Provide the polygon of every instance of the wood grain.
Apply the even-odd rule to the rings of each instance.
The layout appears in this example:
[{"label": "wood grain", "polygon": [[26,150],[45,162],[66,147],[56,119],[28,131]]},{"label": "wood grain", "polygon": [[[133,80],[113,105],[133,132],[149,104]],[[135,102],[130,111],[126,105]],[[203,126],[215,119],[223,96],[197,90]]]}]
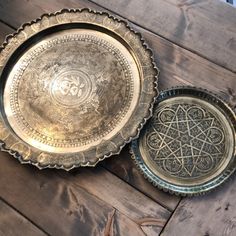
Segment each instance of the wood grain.
[{"label": "wood grain", "polygon": [[0,23],[0,44],[4,41],[5,37],[13,32],[14,32],[14,30],[5,24],[1,22]]},{"label": "wood grain", "polygon": [[115,209],[130,221],[133,226],[132,232],[141,231],[140,221],[148,222],[151,228],[150,235],[158,234],[169,217],[170,213],[159,205],[116,177],[102,168],[90,169],[81,169],[77,172],[71,173],[55,170],[45,170],[41,171],[32,166],[19,164],[19,162],[7,154],[1,152],[0,165],[0,187],[1,191],[0,196],[47,232],[54,235],[104,235],[107,229],[108,222]]},{"label": "wood grain", "polygon": [[173,215],[171,219],[168,223],[161,236],[168,236],[191,235],[214,236],[232,236],[236,235],[236,197],[235,199],[236,191],[236,176],[234,175],[232,179],[222,186],[211,193],[204,196],[189,199],[187,198],[182,201]]},{"label": "wood grain", "polygon": [[130,147],[126,146],[120,155],[108,159],[101,163],[103,166],[132,186],[136,188],[143,193],[155,201],[157,201],[171,211],[175,209],[176,205],[180,199],[179,197],[175,196],[169,194],[159,190],[150,183],[141,175],[139,171],[134,164],[133,161],[130,156],[129,152],[129,148]]},{"label": "wood grain", "polygon": [[[120,236],[121,235],[133,235],[142,236],[146,235],[144,230],[140,227],[135,227],[136,224],[128,218],[126,217],[122,214],[116,211],[115,212],[111,221],[111,226],[108,232],[107,236],[114,235]],[[134,228],[138,230],[134,231],[133,230]],[[148,234],[151,235],[153,234]]]},{"label": "wood grain", "polygon": [[72,183],[64,181],[56,175],[55,171],[40,171],[31,166],[20,165],[17,160],[7,154],[2,153],[0,160],[0,181],[1,197],[6,200],[19,211],[38,225],[51,235],[104,235],[105,230],[108,217],[115,210],[102,201],[92,196],[85,191],[79,188],[75,188]]},{"label": "wood grain", "polygon": [[12,26],[16,28],[17,28],[22,24],[26,22],[30,21],[41,16],[42,14],[47,13],[58,11],[62,9],[63,8],[82,8],[91,7],[95,5],[85,0],[78,0],[80,1],[72,0],[58,0],[48,1],[42,0],[44,1],[36,0],[20,0],[22,1],[16,0],[0,0],[0,20],[2,20]]},{"label": "wood grain", "polygon": [[131,21],[167,39],[172,42],[190,50],[224,67],[236,72],[235,53],[236,55],[236,9],[220,1],[210,0],[194,0],[190,1],[176,0],[170,0],[166,1],[160,0],[149,0],[147,5],[147,0],[126,0],[120,1],[98,0],[94,0],[92,1],[100,4],[100,5],[125,17]]},{"label": "wood grain", "polygon": [[78,170],[73,176],[65,174],[62,171],[61,175],[69,181],[74,183],[74,185],[84,189],[95,196],[101,199],[105,202],[115,207],[115,208],[135,221],[140,220],[146,218],[153,218],[157,217],[157,221],[163,222],[160,224],[160,228],[170,214],[167,210],[156,203],[136,190],[126,183],[102,168],[98,167],[94,169],[90,169]]},{"label": "wood grain", "polygon": [[[153,228],[156,226],[150,221],[141,222],[136,222],[139,226],[139,228],[135,227],[135,223],[126,217],[122,214],[116,211],[114,215],[113,214],[112,222],[111,226],[109,230],[109,236],[125,236],[129,235],[134,236],[141,236],[151,235],[156,236],[159,234],[153,233]],[[134,230],[135,228],[135,232]]]},{"label": "wood grain", "polygon": [[21,235],[28,236],[33,236],[31,235],[38,236],[45,236],[46,234],[44,233],[20,214],[14,210],[0,199],[0,235],[7,236],[23,236]]},{"label": "wood grain", "polygon": [[161,229],[165,224],[171,213],[165,209],[158,204],[134,189],[130,186],[104,169],[99,167],[92,169],[86,169],[74,171],[74,175],[68,175],[63,172],[59,172],[63,179],[65,179],[76,186],[83,189],[112,206],[120,212],[138,224],[142,221],[142,225],[147,224],[152,228],[150,231],[154,235],[159,233]]},{"label": "wood grain", "polygon": [[[172,87],[178,85],[192,85],[197,87],[201,87],[209,90],[221,97],[227,101],[233,106],[235,107],[236,103],[236,74],[213,63],[199,56],[176,45],[172,44],[158,36],[146,30],[141,30],[142,34],[154,52],[155,59],[160,69],[160,74],[159,81],[160,89],[164,89]],[[135,28],[140,31],[142,28]]]}]

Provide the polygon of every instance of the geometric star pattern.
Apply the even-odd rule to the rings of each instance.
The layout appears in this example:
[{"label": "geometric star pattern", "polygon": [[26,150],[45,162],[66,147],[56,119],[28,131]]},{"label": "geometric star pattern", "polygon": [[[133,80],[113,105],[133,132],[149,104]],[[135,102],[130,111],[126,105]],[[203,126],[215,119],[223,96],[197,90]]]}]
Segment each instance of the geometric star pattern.
[{"label": "geometric star pattern", "polygon": [[147,131],[145,134],[145,141],[148,147],[148,152],[157,166],[170,175],[175,177],[187,179],[188,178],[197,178],[205,176],[216,169],[220,165],[225,153],[225,137],[220,120],[209,111],[199,105],[187,104],[171,104],[173,105],[163,106],[155,111]]}]

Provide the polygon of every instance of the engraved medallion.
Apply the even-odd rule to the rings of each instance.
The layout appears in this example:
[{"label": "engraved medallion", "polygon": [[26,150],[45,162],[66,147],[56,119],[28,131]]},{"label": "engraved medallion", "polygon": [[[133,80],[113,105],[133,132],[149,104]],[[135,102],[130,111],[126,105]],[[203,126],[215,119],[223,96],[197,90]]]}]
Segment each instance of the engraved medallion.
[{"label": "engraved medallion", "polygon": [[81,105],[85,102],[88,101],[88,98],[91,97],[92,91],[92,81],[89,75],[84,72],[80,70],[71,70],[58,74],[55,75],[54,80],[50,83],[50,87],[51,99],[59,105],[67,107],[75,107]]},{"label": "engraved medallion", "polygon": [[[70,169],[76,166],[93,166],[99,161],[120,151],[124,144],[136,136],[144,120],[150,116],[155,97],[157,93],[155,85],[158,72],[154,65],[150,51],[138,35],[129,28],[125,22],[112,18],[106,13],[99,14],[87,9],[82,10],[66,10],[42,17],[39,23],[32,22],[14,35],[12,39],[6,42],[0,55],[2,91],[3,100],[2,105],[2,125],[10,131],[8,138],[0,134],[2,140],[7,149],[14,149],[14,155],[23,162],[29,162],[41,168],[46,167],[52,167]],[[24,148],[16,148],[23,145],[30,147],[25,158]],[[22,145],[14,145],[18,142]]]},{"label": "engraved medallion", "polygon": [[231,109],[224,103],[214,96],[209,94],[202,90],[187,88],[179,88],[168,91],[164,91],[160,95],[158,103],[154,108],[154,112],[153,116],[141,133],[139,140],[133,141],[132,146],[133,157],[140,168],[149,179],[156,185],[171,192],[179,193],[185,195],[191,195],[201,193],[210,190],[225,180],[235,169],[235,115]]}]

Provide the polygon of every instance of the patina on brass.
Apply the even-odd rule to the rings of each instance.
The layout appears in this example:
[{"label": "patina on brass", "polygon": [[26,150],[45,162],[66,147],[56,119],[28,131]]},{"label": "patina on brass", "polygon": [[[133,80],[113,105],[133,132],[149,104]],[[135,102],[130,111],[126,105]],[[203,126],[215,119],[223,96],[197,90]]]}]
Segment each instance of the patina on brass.
[{"label": "patina on brass", "polygon": [[6,40],[3,46],[0,56],[1,88],[2,104],[0,127],[0,138],[3,142],[2,147],[12,153],[22,162],[28,162],[36,165],[40,168],[51,167],[70,169],[77,166],[93,166],[99,161],[120,151],[125,144],[138,135],[141,128],[150,115],[157,92],[156,83],[158,72],[153,62],[152,54],[139,34],[135,33],[125,22],[114,18],[106,13],[97,13],[87,9],[81,10],[63,10],[54,14],[46,15],[24,26]]},{"label": "patina on brass", "polygon": [[218,98],[210,94],[204,90],[191,88],[177,88],[171,90],[162,92],[159,97],[157,104],[154,108],[154,114],[143,130],[139,139],[132,142],[132,153],[137,165],[148,179],[155,185],[165,190],[179,194],[186,195],[193,195],[202,193],[211,190],[226,180],[235,169],[236,165],[235,144],[235,134],[236,124],[235,115],[231,108]]}]

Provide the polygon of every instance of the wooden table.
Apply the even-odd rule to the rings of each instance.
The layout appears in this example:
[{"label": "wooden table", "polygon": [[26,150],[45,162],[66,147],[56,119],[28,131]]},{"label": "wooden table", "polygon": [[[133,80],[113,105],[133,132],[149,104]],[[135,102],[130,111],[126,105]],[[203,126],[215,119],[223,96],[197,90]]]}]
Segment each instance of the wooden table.
[{"label": "wooden table", "polygon": [[[212,236],[236,235],[236,177],[232,177],[227,183],[213,192],[204,196],[192,198],[181,198],[167,194],[155,188],[140,175],[131,159],[126,146],[119,156],[112,157],[101,163],[95,168],[80,168],[69,173],[59,170],[46,170],[40,171],[32,166],[19,164],[17,160],[5,153],[0,153],[0,235],[26,236],[51,235],[75,235],[80,236],[103,235],[107,236],[116,235],[133,236],[144,235],[183,236],[187,235]],[[236,9],[222,2],[215,0],[207,0],[203,1],[195,0],[188,1],[178,0],[96,0],[92,1],[82,0],[0,0],[0,39],[3,43],[5,35],[11,33],[23,23],[31,20],[46,12],[56,11],[62,8],[91,8],[96,10],[107,11],[122,18],[128,19],[132,27],[141,33],[153,50],[157,64],[161,71],[159,81],[159,88],[163,89],[178,85],[194,85],[209,89],[225,99],[236,109]]]}]

